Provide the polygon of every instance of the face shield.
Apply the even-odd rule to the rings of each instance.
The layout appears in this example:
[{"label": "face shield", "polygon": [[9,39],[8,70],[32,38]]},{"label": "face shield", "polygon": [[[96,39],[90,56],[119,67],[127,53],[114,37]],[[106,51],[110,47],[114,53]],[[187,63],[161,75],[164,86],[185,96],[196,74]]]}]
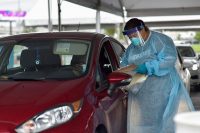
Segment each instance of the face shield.
[{"label": "face shield", "polygon": [[123,31],[123,34],[127,36],[130,40],[132,45],[137,46],[142,46],[146,43],[145,42],[140,33],[140,29],[141,30],[145,27],[142,25],[128,30]]}]

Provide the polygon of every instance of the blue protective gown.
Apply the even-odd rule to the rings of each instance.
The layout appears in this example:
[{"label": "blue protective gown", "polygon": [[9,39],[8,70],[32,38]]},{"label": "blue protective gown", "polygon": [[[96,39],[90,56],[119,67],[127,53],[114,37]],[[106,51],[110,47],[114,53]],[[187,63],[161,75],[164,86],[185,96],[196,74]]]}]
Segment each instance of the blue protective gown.
[{"label": "blue protective gown", "polygon": [[128,107],[128,125],[127,129],[128,133],[175,133],[173,118],[177,112],[189,111],[193,111],[194,109],[193,105],[186,89],[175,68],[175,64],[177,57],[176,49],[172,39],[165,35],[154,31],[150,31],[149,37],[146,41],[144,46],[139,46],[129,45],[121,60],[121,67],[126,66],[130,64],[134,64],[140,66],[141,64],[145,64],[147,71],[148,76],[146,80],[141,85],[137,86],[138,88],[134,90],[134,86],[129,92]]}]

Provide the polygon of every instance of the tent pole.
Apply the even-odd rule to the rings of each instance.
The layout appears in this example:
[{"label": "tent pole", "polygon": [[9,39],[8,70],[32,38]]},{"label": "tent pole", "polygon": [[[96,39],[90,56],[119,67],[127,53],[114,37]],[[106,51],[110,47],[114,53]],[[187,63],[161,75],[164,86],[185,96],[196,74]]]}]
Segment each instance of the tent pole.
[{"label": "tent pole", "polygon": [[9,22],[10,27],[9,25],[10,29],[9,32],[10,30],[9,34],[12,35],[12,21],[9,21]]},{"label": "tent pole", "polygon": [[126,19],[127,15],[127,12],[125,7],[124,4],[123,0],[118,0],[121,8],[122,15],[123,23],[123,27],[125,24]]},{"label": "tent pole", "polygon": [[100,29],[100,25],[101,27],[100,22],[100,12],[99,7],[96,11],[96,32],[100,33],[101,32]]},{"label": "tent pole", "polygon": [[101,0],[98,0],[96,11],[96,32],[99,33],[101,32],[101,25],[100,22],[101,24],[100,20],[101,22],[100,17],[100,10]]},{"label": "tent pole", "polygon": [[57,0],[58,6],[58,31],[61,31],[61,4],[60,0]]},{"label": "tent pole", "polygon": [[49,32],[52,31],[52,24],[51,15],[51,11],[52,7],[51,9],[52,3],[51,5],[51,0],[48,0],[48,28]]},{"label": "tent pole", "polygon": [[[124,1],[120,0],[119,1],[121,7],[122,15],[123,23],[122,27],[124,28],[126,21],[127,16],[127,12],[123,2]],[[128,41],[126,37],[124,37],[124,39],[126,43],[127,45],[128,43]]]}]

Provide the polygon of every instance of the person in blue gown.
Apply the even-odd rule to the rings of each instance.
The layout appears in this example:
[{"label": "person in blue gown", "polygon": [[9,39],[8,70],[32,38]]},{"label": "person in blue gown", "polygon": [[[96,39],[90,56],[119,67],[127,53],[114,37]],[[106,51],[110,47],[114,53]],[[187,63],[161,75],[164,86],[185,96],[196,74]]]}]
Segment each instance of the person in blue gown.
[{"label": "person in blue gown", "polygon": [[147,75],[147,79],[139,86],[137,86],[137,91],[134,91],[134,87],[129,91],[128,106],[128,126],[127,133],[175,133],[175,125],[173,119],[176,113],[186,111],[193,111],[194,107],[192,103],[188,93],[175,67],[175,64],[177,59],[177,55],[175,46],[171,38],[164,34],[157,32],[149,30],[149,29],[142,20],[135,18],[129,20],[126,24],[124,28],[123,34],[130,39],[131,43],[126,50],[122,58],[121,62],[121,66],[125,71],[126,67],[129,69],[132,67],[134,72]]}]

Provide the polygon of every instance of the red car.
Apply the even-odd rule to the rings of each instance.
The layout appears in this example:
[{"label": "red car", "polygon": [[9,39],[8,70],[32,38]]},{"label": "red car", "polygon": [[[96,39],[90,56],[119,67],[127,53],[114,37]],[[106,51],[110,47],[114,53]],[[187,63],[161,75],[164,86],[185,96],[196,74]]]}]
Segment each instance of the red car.
[{"label": "red car", "polygon": [[44,132],[49,133],[126,133],[127,97],[127,93],[122,89],[131,82],[131,76],[127,74],[114,72],[119,66],[120,56],[124,53],[124,48],[119,42],[112,38],[99,33],[63,32],[55,33],[42,33],[24,34],[5,37],[0,39],[0,132],[9,133],[15,132],[22,133]]}]

